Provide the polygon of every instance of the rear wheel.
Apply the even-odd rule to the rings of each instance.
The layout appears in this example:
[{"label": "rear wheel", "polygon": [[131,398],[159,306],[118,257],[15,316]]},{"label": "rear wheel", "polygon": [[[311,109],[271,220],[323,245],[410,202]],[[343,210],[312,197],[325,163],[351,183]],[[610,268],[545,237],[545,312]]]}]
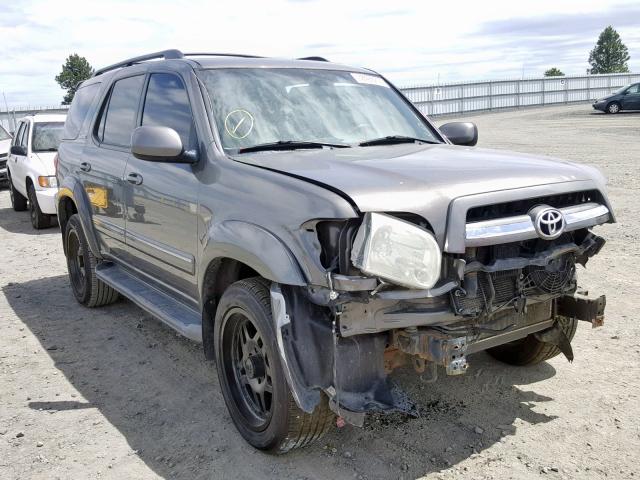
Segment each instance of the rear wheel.
[{"label": "rear wheel", "polygon": [[270,296],[268,283],[259,277],[236,282],[227,289],[221,299],[217,310],[215,324],[215,339],[217,371],[225,402],[235,425],[246,441],[256,448],[281,454],[295,448],[304,446],[320,438],[331,426],[335,417],[329,408],[325,394],[312,414],[308,414],[298,408],[290,392],[280,360],[271,313]]},{"label": "rear wheel", "polygon": [[618,113],[620,110],[620,104],[616,102],[610,102],[612,103],[608,104],[606,109],[607,111],[607,113],[614,114]]},{"label": "rear wheel", "polygon": [[[498,360],[508,364],[520,366],[533,365],[550,359],[561,353],[560,349],[556,346],[539,340],[532,334],[522,339],[494,347],[487,350],[490,355]],[[572,340],[576,332],[578,320],[563,317],[559,317],[557,321],[561,329],[570,342]]]},{"label": "rear wheel", "polygon": [[96,307],[105,305],[115,302],[118,298],[118,292],[97,278],[96,273],[97,260],[89,248],[81,226],[78,214],[74,214],[69,219],[66,226],[64,239],[68,270],[72,290],[78,302],[88,307]]},{"label": "rear wheel", "polygon": [[33,228],[37,229],[41,229],[49,227],[52,225],[51,216],[43,213],[40,208],[38,202],[35,187],[30,183],[27,191],[28,195],[29,205],[30,218]]},{"label": "rear wheel", "polygon": [[15,189],[11,177],[9,177],[9,184],[10,198],[12,206],[15,211],[23,211],[27,210],[27,199]]}]

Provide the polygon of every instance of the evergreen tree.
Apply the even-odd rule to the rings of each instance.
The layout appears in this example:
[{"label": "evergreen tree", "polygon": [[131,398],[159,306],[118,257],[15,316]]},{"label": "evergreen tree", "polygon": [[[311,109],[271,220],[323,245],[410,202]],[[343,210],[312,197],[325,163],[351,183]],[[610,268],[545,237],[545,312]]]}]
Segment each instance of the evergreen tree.
[{"label": "evergreen tree", "polygon": [[62,71],[55,78],[56,82],[64,89],[67,91],[63,100],[63,105],[69,105],[73,99],[78,86],[81,82],[93,76],[94,70],[86,59],[74,53],[67,58],[65,63],[62,67]]},{"label": "evergreen tree", "polygon": [[590,52],[589,61],[591,65],[591,69],[590,73],[594,74],[611,73],[625,73],[629,71],[627,63],[630,58],[627,47],[622,42],[619,34],[612,26],[608,26],[602,32],[599,37],[595,48]]}]

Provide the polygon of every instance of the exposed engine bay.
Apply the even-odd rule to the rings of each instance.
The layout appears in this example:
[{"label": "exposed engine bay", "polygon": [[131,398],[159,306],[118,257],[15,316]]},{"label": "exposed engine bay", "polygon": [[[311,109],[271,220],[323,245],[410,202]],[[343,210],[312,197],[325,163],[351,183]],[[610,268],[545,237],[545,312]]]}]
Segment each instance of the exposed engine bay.
[{"label": "exposed engine bay", "polygon": [[[319,260],[326,269],[329,287],[272,286],[272,301],[279,334],[279,344],[287,361],[289,380],[299,406],[308,412],[315,408],[322,390],[329,396],[332,409],[350,423],[361,425],[368,411],[399,411],[415,414],[413,404],[387,377],[396,368],[410,364],[425,382],[436,381],[440,367],[449,375],[464,374],[468,367],[467,354],[513,344],[530,337],[556,348],[572,362],[573,357],[567,325],[576,320],[588,321],[595,327],[603,323],[605,297],[591,298],[578,291],[576,269],[600,251],[605,241],[586,228],[550,230],[532,238],[506,243],[467,247],[464,254],[440,253],[438,247],[409,236],[394,241],[399,232],[388,227],[394,218],[371,219],[366,216],[364,220],[320,221],[313,225],[322,249]],[[566,218],[557,210],[545,206],[532,209],[532,218],[550,219],[542,228]],[[438,275],[433,279],[419,268],[432,255],[428,249],[437,250]],[[416,215],[393,215],[404,223],[429,231],[428,223]],[[402,258],[391,258],[400,243]],[[306,322],[296,322],[296,318],[307,318]],[[418,248],[422,255],[413,255]]]}]

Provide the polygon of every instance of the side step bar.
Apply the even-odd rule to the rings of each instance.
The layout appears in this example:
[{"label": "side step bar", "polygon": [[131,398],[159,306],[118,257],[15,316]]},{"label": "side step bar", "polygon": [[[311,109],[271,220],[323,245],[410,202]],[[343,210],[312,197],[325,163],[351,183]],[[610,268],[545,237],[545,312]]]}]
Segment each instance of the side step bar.
[{"label": "side step bar", "polygon": [[194,341],[202,343],[201,314],[195,310],[153,287],[126,271],[123,267],[113,263],[101,263],[96,268],[96,274],[99,279],[132,301],[144,310],[158,318],[184,336]]}]

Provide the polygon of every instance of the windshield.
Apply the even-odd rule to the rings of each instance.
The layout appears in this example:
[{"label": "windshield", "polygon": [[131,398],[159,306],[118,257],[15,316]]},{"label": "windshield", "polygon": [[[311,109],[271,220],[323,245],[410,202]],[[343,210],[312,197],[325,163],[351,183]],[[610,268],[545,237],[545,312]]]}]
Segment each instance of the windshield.
[{"label": "windshield", "polygon": [[5,129],[0,124],[0,141],[5,140],[11,139],[11,137]]},{"label": "windshield", "polygon": [[32,144],[32,151],[36,152],[51,151],[57,151],[61,138],[64,126],[64,122],[39,122],[35,123],[34,122]]},{"label": "windshield", "polygon": [[313,69],[251,68],[206,69],[200,73],[211,99],[213,112],[224,149],[240,149],[268,143],[296,141],[356,145],[363,142],[388,136],[405,136],[440,143],[439,139],[395,91],[380,76],[351,72]]},{"label": "windshield", "polygon": [[615,91],[614,92],[613,94],[618,94],[622,93],[630,87],[632,85],[626,85],[622,87]]}]

